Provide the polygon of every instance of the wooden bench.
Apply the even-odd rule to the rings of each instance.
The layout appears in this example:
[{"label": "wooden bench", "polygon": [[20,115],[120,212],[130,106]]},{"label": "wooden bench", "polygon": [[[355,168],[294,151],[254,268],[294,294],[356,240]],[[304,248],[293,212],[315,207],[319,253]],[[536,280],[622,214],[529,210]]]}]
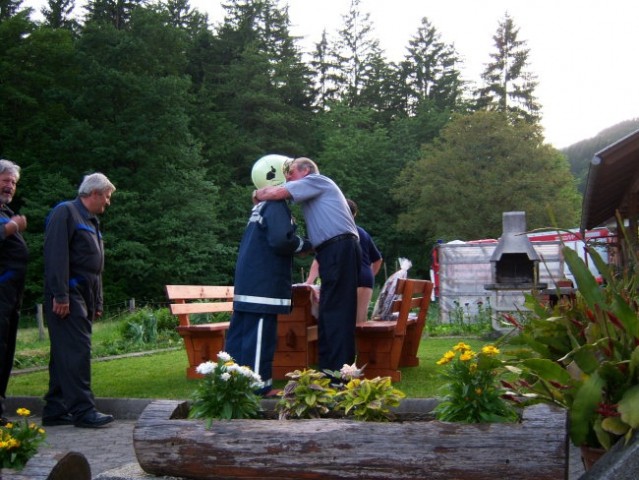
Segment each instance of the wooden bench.
[{"label": "wooden bench", "polygon": [[357,363],[360,368],[365,365],[364,374],[366,378],[390,376],[393,382],[401,381],[400,367],[416,366],[420,363],[417,354],[429,306],[433,285],[431,281],[412,279],[399,279],[396,285],[395,298],[392,303],[391,312],[397,315],[394,320],[373,320],[356,324]]},{"label": "wooden bench", "polygon": [[[178,316],[179,322],[177,329],[184,341],[188,359],[187,378],[202,378],[195,370],[199,364],[208,361],[216,361],[218,352],[224,350],[225,338],[230,322],[224,322],[200,324],[191,324],[190,315],[195,314],[227,312],[231,314],[233,310],[233,302],[234,286],[166,285],[166,291],[171,313]],[[311,313],[311,287],[306,285],[294,285],[292,293],[292,310],[290,314],[278,315],[278,342],[273,364],[273,379],[286,379],[285,374],[293,370],[306,368],[317,361],[317,328],[315,319]]]},{"label": "wooden bench", "polygon": [[166,285],[166,291],[170,304],[171,313],[178,316],[179,322],[177,329],[185,344],[189,365],[187,372],[187,378],[197,378],[201,377],[195,370],[199,364],[208,361],[217,361],[217,353],[224,350],[225,335],[230,325],[229,321],[224,322],[200,324],[190,324],[190,314],[227,312],[232,314],[234,287],[228,286]]}]

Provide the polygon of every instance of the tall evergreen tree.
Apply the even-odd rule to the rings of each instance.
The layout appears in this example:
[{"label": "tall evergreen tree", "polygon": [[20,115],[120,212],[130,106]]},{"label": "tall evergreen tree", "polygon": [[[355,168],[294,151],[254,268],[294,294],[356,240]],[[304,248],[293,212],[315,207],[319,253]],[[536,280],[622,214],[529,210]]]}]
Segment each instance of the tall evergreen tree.
[{"label": "tall evergreen tree", "polygon": [[526,42],[519,39],[519,28],[516,27],[512,18],[507,13],[503,20],[499,22],[497,32],[493,38],[496,50],[491,56],[492,62],[488,64],[482,76],[485,86],[478,90],[477,106],[482,109],[487,109],[507,113],[515,118],[524,120],[531,123],[537,123],[540,118],[540,107],[534,95],[534,91],[537,85],[536,77],[527,70],[530,50],[526,46]]},{"label": "tall evergreen tree", "polygon": [[379,45],[379,40],[373,37],[373,26],[368,13],[363,13],[360,9],[360,0],[351,0],[348,13],[343,16],[343,26],[338,32],[338,38],[331,48],[332,64],[335,65],[331,78],[335,83],[340,100],[351,106],[371,107],[378,111],[382,110],[385,103],[384,96],[384,82],[390,74],[390,70],[383,57],[383,53]]},{"label": "tall evergreen tree", "polygon": [[75,0],[48,0],[47,5],[40,10],[45,20],[46,25],[52,28],[64,28],[75,31],[79,28],[78,22],[71,16],[75,8]]},{"label": "tall evergreen tree", "polygon": [[138,7],[143,6],[147,0],[89,0],[86,6],[87,14],[87,21],[101,22],[111,24],[117,29],[124,29],[130,20],[133,10]]},{"label": "tall evergreen tree", "polygon": [[183,29],[188,32],[191,37],[197,36],[199,34],[208,29],[208,14],[201,12],[195,8],[191,7],[189,0],[164,0],[159,3],[157,7],[160,11],[168,13],[169,17],[169,25],[174,27]]},{"label": "tall evergreen tree", "polygon": [[231,179],[249,185],[250,169],[255,160],[266,153],[285,153],[292,155],[306,151],[311,138],[310,119],[311,107],[310,72],[301,59],[301,53],[289,31],[290,23],[287,9],[280,8],[275,0],[234,0],[224,5],[227,13],[214,41],[207,76],[207,88],[218,110],[224,113],[236,132],[236,141],[225,160],[226,168],[235,170]]},{"label": "tall evergreen tree", "polygon": [[186,63],[184,56],[186,36],[183,31],[167,25],[166,16],[151,9],[134,9],[126,29],[118,29],[111,23],[89,21],[78,43],[83,65],[81,76],[82,87],[74,105],[75,122],[68,125],[64,133],[68,139],[64,146],[69,157],[73,158],[78,178],[82,172],[99,170],[107,174],[118,188],[113,200],[113,205],[104,219],[107,254],[109,258],[105,273],[105,287],[109,288],[111,298],[120,298],[124,295],[146,298],[161,298],[166,281],[212,283],[229,282],[228,252],[219,239],[220,228],[217,223],[218,188],[207,176],[197,144],[190,132],[189,113],[191,83],[183,74]]},{"label": "tall evergreen tree", "polygon": [[338,99],[337,79],[333,76],[337,66],[330,56],[328,35],[325,28],[322,33],[320,41],[316,44],[310,64],[314,79],[314,103],[318,110],[326,110],[329,104]]},{"label": "tall evergreen tree", "polygon": [[23,0],[0,0],[0,22],[8,19],[14,16],[19,10]]},{"label": "tall evergreen tree", "polygon": [[410,40],[404,60],[401,64],[402,76],[406,85],[406,103],[409,114],[415,114],[420,104],[427,101],[440,110],[454,111],[457,107],[463,92],[463,84],[459,67],[461,62],[453,45],[444,43],[436,29],[427,18],[423,18],[417,32]]},{"label": "tall evergreen tree", "polygon": [[441,36],[427,18],[423,18],[415,35],[410,39],[404,59],[397,68],[397,86],[398,110],[403,112],[391,125],[391,134],[397,155],[406,162],[417,159],[421,145],[429,143],[438,136],[441,129],[450,119],[452,113],[465,111],[464,86],[459,68],[460,60],[452,44],[447,44],[441,40]]}]

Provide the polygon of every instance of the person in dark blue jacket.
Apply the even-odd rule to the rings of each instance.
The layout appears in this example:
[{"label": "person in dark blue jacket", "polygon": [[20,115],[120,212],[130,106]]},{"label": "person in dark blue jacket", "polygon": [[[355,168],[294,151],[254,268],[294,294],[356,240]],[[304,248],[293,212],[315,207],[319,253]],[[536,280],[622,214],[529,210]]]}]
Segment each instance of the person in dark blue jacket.
[{"label": "person in dark blue jacket", "polygon": [[[282,200],[258,202],[253,207],[240,244],[235,273],[233,313],[225,342],[225,351],[240,365],[247,366],[261,376],[264,386],[258,393],[266,396],[272,390],[272,367],[277,341],[277,315],[290,313],[292,305],[292,270],[293,256],[311,250],[311,243],[295,234],[296,229],[287,201]],[[284,182],[282,167],[287,157],[276,155],[268,155],[255,162],[252,175],[255,186],[275,185]]]},{"label": "person in dark blue jacket", "polygon": [[27,227],[27,219],[22,215],[17,215],[7,206],[13,199],[20,176],[20,167],[9,160],[1,159],[0,164],[0,426],[4,425],[9,421],[3,416],[4,410],[4,400],[8,383],[13,365],[18,327],[24,289],[28,258],[28,248],[21,234]]},{"label": "person in dark blue jacket", "polygon": [[102,273],[104,266],[104,248],[97,215],[103,213],[110,204],[111,196],[115,188],[106,176],[99,172],[84,177],[75,200],[63,202],[53,208],[47,219],[44,242],[45,298],[44,307],[50,339],[49,386],[42,415],[44,426],[51,426],[72,424],[77,427],[96,428],[106,425],[113,421],[113,416],[97,412],[91,386],[91,342],[92,324],[95,318],[101,316],[103,307],[102,288]]}]

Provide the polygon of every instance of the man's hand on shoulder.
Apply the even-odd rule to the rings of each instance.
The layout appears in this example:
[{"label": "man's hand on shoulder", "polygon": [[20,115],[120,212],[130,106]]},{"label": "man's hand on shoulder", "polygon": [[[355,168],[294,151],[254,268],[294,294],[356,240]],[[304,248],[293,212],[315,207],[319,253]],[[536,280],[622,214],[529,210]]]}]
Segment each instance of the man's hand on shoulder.
[{"label": "man's hand on shoulder", "polygon": [[255,201],[282,200],[292,197],[288,191],[285,187],[277,186],[268,186],[260,188],[256,191],[253,197]]}]

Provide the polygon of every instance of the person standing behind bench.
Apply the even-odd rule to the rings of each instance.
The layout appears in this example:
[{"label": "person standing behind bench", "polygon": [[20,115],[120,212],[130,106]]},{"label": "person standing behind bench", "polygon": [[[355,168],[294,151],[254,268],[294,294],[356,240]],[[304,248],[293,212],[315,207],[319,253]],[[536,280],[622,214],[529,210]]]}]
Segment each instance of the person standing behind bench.
[{"label": "person standing behind bench", "polygon": [[[382,256],[369,233],[362,226],[357,225],[358,232],[361,251],[361,262],[359,274],[359,281],[357,294],[358,298],[357,317],[356,323],[366,322],[368,319],[368,313],[369,307],[372,297],[374,285],[374,278],[380,270],[383,260]],[[311,266],[305,283],[312,285],[319,276],[319,265],[316,258]],[[354,219],[358,212],[358,205],[352,200],[346,199]]]},{"label": "person standing behind bench", "polygon": [[286,183],[282,186],[273,186],[261,188],[254,192],[254,196],[258,201],[291,199],[301,205],[310,239],[315,249],[321,279],[318,321],[318,362],[320,371],[327,370],[338,371],[346,364],[354,364],[356,352],[355,339],[355,326],[357,311],[357,290],[361,252],[356,225],[345,198],[338,186],[329,178],[320,174],[317,165],[310,159],[303,157],[294,160],[285,166]]},{"label": "person standing behind bench", "polygon": [[[293,255],[307,252],[312,248],[310,242],[295,234],[296,229],[287,201],[260,201],[253,208],[240,244],[235,273],[233,311],[225,342],[225,350],[240,365],[248,366],[261,376],[264,386],[257,394],[266,395],[272,390],[272,366],[277,344],[277,315],[290,313],[292,305],[292,265]],[[282,167],[287,157],[279,155],[268,155],[258,160],[253,167],[252,178],[257,188],[267,185],[277,185],[284,182]]]},{"label": "person standing behind bench", "polygon": [[4,410],[4,402],[7,387],[13,365],[18,327],[24,289],[28,258],[28,248],[21,234],[27,227],[26,217],[15,214],[8,206],[15,194],[17,184],[20,178],[20,167],[9,160],[1,159],[0,164],[0,426],[6,425],[9,421],[3,416]]},{"label": "person standing behind bench", "polygon": [[49,368],[49,389],[46,395],[42,416],[44,426],[73,424],[77,427],[90,428],[101,427],[113,421],[114,417],[97,411],[91,387],[91,337],[93,321],[102,314],[103,305],[102,290],[102,274],[104,266],[104,248],[97,215],[103,213],[110,204],[111,196],[116,189],[106,176],[99,172],[84,177],[75,200],[63,202],[54,207],[47,218],[44,243],[45,285],[45,300],[44,305],[51,345]]}]

